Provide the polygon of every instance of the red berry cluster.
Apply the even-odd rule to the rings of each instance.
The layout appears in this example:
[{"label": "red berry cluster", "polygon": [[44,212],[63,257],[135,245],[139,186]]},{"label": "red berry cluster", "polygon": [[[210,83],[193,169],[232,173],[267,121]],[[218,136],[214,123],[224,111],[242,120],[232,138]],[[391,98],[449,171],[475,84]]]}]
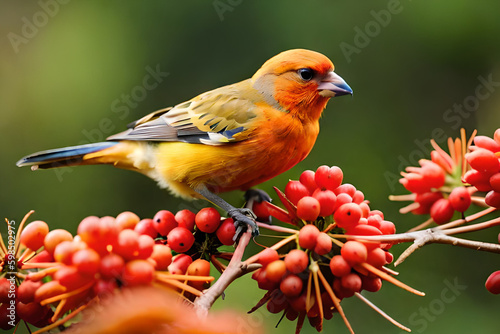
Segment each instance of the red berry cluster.
[{"label": "red berry cluster", "polygon": [[[322,328],[323,318],[328,319],[338,310],[337,302],[363,290],[378,291],[382,284],[381,278],[374,273],[393,260],[392,254],[387,251],[390,245],[373,242],[350,240],[344,243],[336,239],[332,233],[365,236],[392,234],[396,231],[394,224],[385,220],[382,213],[377,210],[371,210],[362,192],[350,184],[342,184],[343,175],[341,169],[337,167],[320,166],[315,173],[309,170],[302,173],[298,181],[289,181],[285,188],[285,195],[277,191],[288,212],[282,210],[269,203],[261,205],[268,207],[268,214],[301,227],[295,239],[290,239],[291,249],[283,256],[270,247],[259,253],[255,260],[263,266],[251,276],[257,281],[260,288],[268,291],[260,304],[267,303],[267,309],[272,313],[283,312],[290,321],[299,318],[298,331],[305,316],[318,331]],[[314,274],[324,279],[322,285],[316,287],[318,293],[311,292],[311,278]]]},{"label": "red berry cluster", "polygon": [[494,134],[494,138],[483,136],[476,136],[474,139],[474,146],[470,147],[471,152],[466,154],[465,157],[471,168],[464,176],[464,181],[474,186],[480,191],[487,192],[485,199],[486,204],[492,207],[500,208],[500,129],[497,129]]},{"label": "red berry cluster", "polygon": [[[87,217],[80,222],[75,238],[69,231],[61,229],[49,231],[48,225],[42,221],[35,221],[27,225],[20,234],[20,246],[23,251],[20,259],[17,263],[18,270],[27,274],[20,274],[24,279],[18,287],[14,279],[15,294],[9,291],[10,281],[4,278],[0,281],[0,312],[9,313],[7,298],[12,296],[17,309],[15,323],[22,320],[39,327],[50,325],[65,314],[87,304],[96,297],[114,293],[118,288],[142,285],[149,285],[154,282],[178,290],[185,298],[192,299],[200,295],[200,291],[208,287],[209,283],[213,278],[209,277],[210,265],[208,261],[199,258],[193,261],[193,257],[182,253],[191,249],[195,242],[194,230],[200,233],[216,233],[219,239],[214,245],[231,244],[235,231],[232,219],[221,220],[219,213],[214,208],[206,208],[195,214],[187,210],[182,210],[175,215],[165,210],[158,212],[153,219],[141,219],[132,212],[123,212],[115,218],[109,216],[100,218],[93,216]],[[0,327],[10,329],[12,324],[2,323]],[[173,257],[172,250],[180,254]],[[30,269],[43,269],[36,272]]]},{"label": "red berry cluster", "polygon": [[[399,181],[406,189],[413,193],[411,199],[415,203],[408,207],[412,213],[422,215],[429,214],[434,222],[438,224],[442,224],[451,220],[455,212],[464,213],[472,203],[471,194],[476,190],[463,184],[461,179],[462,175],[462,166],[463,152],[459,150],[462,148],[462,142],[459,138],[454,141],[450,140],[449,147],[451,154],[447,153],[443,150],[432,140],[431,142],[435,149],[431,153],[431,160],[423,159],[419,161],[420,167],[407,167],[405,172],[401,173],[403,177]],[[406,200],[410,198],[405,196],[401,196],[402,200]],[[398,196],[392,196],[393,199],[398,200]],[[406,212],[403,208],[402,212]]]},{"label": "red berry cluster", "polygon": [[221,245],[233,245],[234,241],[235,230],[234,221],[230,218],[222,220],[218,211],[213,208],[203,208],[196,215],[188,210],[181,210],[174,215],[170,211],[162,210],[157,213],[152,220],[147,220],[146,226],[141,226],[140,229],[148,230],[149,235],[159,236],[167,240],[169,247],[174,251],[178,253],[184,253],[189,251],[195,243],[195,238],[197,234],[210,234],[214,233],[220,243],[215,244],[215,248]]}]

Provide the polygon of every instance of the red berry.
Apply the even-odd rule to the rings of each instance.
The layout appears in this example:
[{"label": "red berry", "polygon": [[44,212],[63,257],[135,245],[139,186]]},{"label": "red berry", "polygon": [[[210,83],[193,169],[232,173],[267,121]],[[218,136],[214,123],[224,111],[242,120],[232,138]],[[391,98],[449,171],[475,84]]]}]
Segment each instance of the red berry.
[{"label": "red berry", "polygon": [[376,292],[381,289],[382,284],[382,280],[378,277],[368,277],[363,275],[362,277],[361,275],[362,283],[362,289],[365,290],[372,292]]},{"label": "red berry", "polygon": [[189,265],[193,262],[192,258],[188,255],[184,254],[179,254],[174,257],[173,256],[172,262],[168,267],[168,271],[173,274],[185,274]]},{"label": "red berry", "polygon": [[320,232],[318,228],[314,225],[310,224],[306,224],[308,225],[303,226],[299,232],[299,245],[301,248],[313,250],[316,245],[317,239]]},{"label": "red berry", "polygon": [[494,134],[494,140],[498,143],[500,144],[500,128],[496,130]]},{"label": "red berry", "polygon": [[498,192],[500,192],[500,173],[496,173],[491,176],[489,180],[489,183],[492,189]]},{"label": "red berry", "polygon": [[354,241],[348,241],[341,247],[341,254],[344,259],[350,263],[356,264],[366,262],[367,256],[368,254],[366,246],[360,242]]},{"label": "red berry", "polygon": [[51,230],[45,237],[44,240],[44,244],[45,250],[47,250],[52,256],[54,253],[54,251],[57,245],[64,241],[72,241],[73,237],[70,232],[67,231],[62,229]]},{"label": "red berry", "polygon": [[333,191],[329,190],[322,190],[318,189],[313,193],[312,197],[313,197],[318,200],[318,201],[320,205],[320,211],[319,215],[323,217],[326,217],[332,215],[335,209],[335,205],[337,200],[337,197]]},{"label": "red berry", "polygon": [[[359,224],[352,227],[354,228],[349,228],[347,229],[347,233],[351,235],[360,235],[360,236],[364,235],[368,236],[381,235],[383,234],[379,229],[373,226],[366,224]],[[380,247],[380,242],[376,242],[364,241],[362,243],[366,246],[368,250],[372,250],[378,248],[376,247]]]},{"label": "red berry", "polygon": [[385,265],[386,263],[386,252],[380,248],[376,248],[368,252],[367,261],[367,262],[375,267],[381,267]]},{"label": "red berry", "polygon": [[265,201],[260,202],[254,201],[253,203],[252,210],[257,217],[258,221],[259,220],[267,221],[269,219],[270,213]]},{"label": "red berry", "polygon": [[474,169],[470,169],[472,170],[467,171],[464,176],[464,180],[468,183],[474,186],[480,191],[487,191],[491,190],[491,186],[489,181],[490,175],[490,174],[483,173],[478,171]]},{"label": "red berry", "polygon": [[138,222],[134,229],[138,234],[143,235],[147,235],[151,237],[152,238],[156,238],[158,233],[156,228],[153,219],[142,219],[142,220]]},{"label": "red berry", "polygon": [[171,250],[168,246],[160,244],[155,244],[153,247],[153,251],[150,258],[154,260],[156,264],[155,269],[161,271],[167,270],[168,266],[171,264],[172,260],[172,254]]},{"label": "red berry", "polygon": [[226,218],[218,228],[216,232],[217,237],[222,244],[225,245],[231,245],[235,244],[233,239],[235,234],[236,229],[234,224],[234,220],[231,218]]},{"label": "red berry", "polygon": [[116,246],[113,248],[113,252],[121,256],[127,260],[131,260],[137,257],[139,250],[139,237],[138,233],[133,230],[129,229],[124,229],[119,233]]},{"label": "red berry", "polygon": [[324,165],[319,167],[316,171],[315,176],[315,181],[318,187],[322,189],[334,190],[341,185],[343,177],[343,172],[339,167],[335,166],[331,167]]},{"label": "red berry", "polygon": [[218,211],[214,208],[204,208],[198,212],[195,217],[195,223],[199,230],[206,233],[211,233],[215,232],[220,224],[221,217]]},{"label": "red berry", "polygon": [[393,234],[396,232],[395,224],[389,221],[383,220],[384,221],[380,222],[380,226],[379,228],[380,230],[384,235]]},{"label": "red berry", "polygon": [[468,162],[472,168],[477,170],[482,173],[491,174],[499,172],[500,166],[498,157],[492,152],[488,150],[480,148],[466,154],[465,157]]},{"label": "red berry", "polygon": [[35,324],[42,318],[45,316],[49,309],[40,305],[40,303],[31,302],[27,303],[18,302],[16,305],[17,316],[23,320],[31,324]]},{"label": "red berry", "polygon": [[268,264],[265,269],[266,277],[268,279],[273,282],[279,282],[282,278],[283,276],[286,272],[286,266],[284,261],[282,260],[277,260]]},{"label": "red berry", "polygon": [[94,292],[101,298],[107,296],[113,295],[113,294],[118,287],[118,285],[115,280],[108,281],[100,279],[99,279],[93,287]]},{"label": "red berry", "polygon": [[74,253],[82,249],[87,248],[87,245],[83,242],[77,242],[74,240],[70,241],[64,241],[58,244],[55,249],[53,256],[56,261],[68,265],[72,265],[72,257]]},{"label": "red berry", "polygon": [[34,251],[38,250],[40,248],[44,245],[44,239],[49,232],[49,228],[47,224],[42,221],[38,220],[32,222],[26,226],[23,230],[21,234],[20,241],[23,244],[28,248]]},{"label": "red berry", "polygon": [[490,207],[500,208],[500,192],[497,192],[493,190],[490,190],[485,197],[485,201],[487,205],[492,206]]},{"label": "red berry", "polygon": [[112,279],[120,277],[124,268],[125,264],[124,259],[120,256],[114,253],[110,253],[101,258],[100,266],[99,271],[103,279]]},{"label": "red berry", "polygon": [[279,256],[277,251],[273,249],[269,248],[266,248],[258,254],[258,259],[257,261],[264,267],[268,265],[270,263],[279,259]]},{"label": "red berry", "polygon": [[332,248],[332,241],[330,237],[325,233],[324,232],[320,232],[318,236],[316,241],[316,245],[313,251],[319,255],[324,255],[330,252]]},{"label": "red berry", "polygon": [[311,193],[315,192],[315,191],[318,187],[315,181],[315,172],[310,170],[306,170],[300,175],[299,180],[299,182],[303,184],[309,191]]},{"label": "red berry", "polygon": [[351,203],[352,203],[352,197],[346,193],[338,193],[340,194],[336,195],[336,205],[335,203],[334,211],[335,211],[344,204]]},{"label": "red berry", "polygon": [[[187,270],[187,275],[196,276],[210,276],[210,262],[203,259],[197,259],[190,264]],[[201,291],[209,287],[209,282],[205,281],[189,281],[189,285]]]},{"label": "red berry", "polygon": [[18,300],[19,301],[25,303],[25,304],[30,303],[34,301],[34,295],[37,289],[43,284],[42,281],[32,281],[28,279],[26,279],[18,287],[16,296]]},{"label": "red berry", "polygon": [[140,219],[135,213],[127,211],[121,213],[117,216],[115,220],[115,224],[121,229],[134,229],[135,225],[140,221]]},{"label": "red berry", "polygon": [[433,220],[438,224],[442,224],[449,221],[452,217],[454,212],[454,210],[449,200],[442,198],[444,199],[440,199],[433,204],[430,211],[430,215]]},{"label": "red berry", "polygon": [[367,202],[360,202],[359,205],[362,211],[362,217],[364,218],[368,218],[369,216],[370,208]]},{"label": "red berry", "polygon": [[167,237],[168,245],[171,249],[178,253],[183,253],[189,250],[193,245],[195,240],[192,232],[187,229],[183,227],[176,227],[169,233]]},{"label": "red berry", "polygon": [[153,222],[153,226],[157,232],[158,233],[163,236],[167,236],[170,231],[174,228],[178,226],[178,222],[176,221],[175,217],[170,211],[166,210],[162,210],[158,212],[154,215]]},{"label": "red berry", "polygon": [[422,164],[421,173],[424,178],[424,182],[430,189],[435,188],[439,188],[443,186],[445,182],[445,173],[443,169],[437,164],[431,161],[424,161],[420,164]]},{"label": "red berry", "polygon": [[285,256],[284,260],[287,270],[291,272],[296,274],[305,271],[309,264],[309,258],[307,254],[303,251],[298,249],[293,249]]},{"label": "red berry", "polygon": [[356,190],[353,196],[352,195],[352,200],[354,203],[361,204],[364,200],[364,195],[362,191]]},{"label": "red berry", "polygon": [[341,283],[342,287],[346,289],[354,292],[358,292],[361,290],[362,282],[362,281],[359,275],[355,273],[349,273],[349,274],[342,277],[341,278]]},{"label": "red berry", "polygon": [[494,294],[500,294],[500,270],[492,273],[488,278],[485,284],[486,289],[491,293]]},{"label": "red berry", "polygon": [[[74,266],[66,266],[64,265],[59,267],[57,271],[53,274],[54,281],[58,281],[60,285],[66,287],[69,291],[80,287],[85,285],[94,280],[94,277],[88,275],[81,272]],[[38,292],[45,284],[35,292],[35,301],[41,301],[36,299],[36,296]]]},{"label": "red berry", "polygon": [[136,257],[136,258],[141,259],[146,259],[151,256],[151,255],[153,251],[153,247],[155,244],[155,240],[148,235],[140,235],[138,239],[138,253]]},{"label": "red berry", "polygon": [[126,263],[123,271],[122,278],[123,284],[127,286],[132,286],[143,285],[148,284],[152,282],[154,278],[154,269],[153,265],[149,262],[145,260],[134,260]]},{"label": "red berry", "polygon": [[310,195],[310,193],[306,186],[301,183],[302,182],[292,180],[287,183],[287,184],[285,188],[285,194],[287,198],[291,202],[295,205],[297,205],[297,204],[301,198],[305,197]]},{"label": "red berry", "polygon": [[351,267],[347,261],[345,260],[343,256],[339,255],[334,255],[330,261],[330,267],[332,274],[338,277],[341,277],[346,275],[350,273],[351,271]]},{"label": "red berry", "polygon": [[297,206],[297,216],[301,219],[308,221],[312,221],[316,220],[320,213],[320,205],[319,201],[315,198],[310,196],[305,196],[298,201]]},{"label": "red berry", "polygon": [[474,145],[478,147],[486,149],[495,153],[496,152],[500,151],[500,143],[489,137],[485,136],[475,136],[474,139]]},{"label": "red berry", "polygon": [[[111,217],[104,217],[100,219],[96,217],[87,217],[79,224],[77,232],[82,241],[102,255],[108,253],[108,245],[115,245],[117,241],[118,235],[122,227],[118,225],[116,220]],[[124,214],[121,219],[123,223],[125,219],[129,219],[133,214],[129,212]]]},{"label": "red berry", "polygon": [[356,192],[356,189],[354,185],[347,183],[341,185],[334,190],[335,194],[338,195],[342,193],[348,194],[352,199]]},{"label": "red berry", "polygon": [[417,214],[426,214],[430,213],[430,209],[433,204],[438,200],[442,198],[443,198],[443,196],[441,192],[426,192],[422,193],[416,194],[416,197],[415,202],[419,204],[419,208],[412,210],[412,213]]},{"label": "red berry", "polygon": [[338,226],[343,228],[347,228],[352,227],[357,224],[362,216],[362,212],[360,206],[355,203],[347,203],[339,207],[334,214],[334,219]]},{"label": "red berry", "polygon": [[294,297],[299,296],[301,292],[303,287],[303,283],[301,278],[296,275],[292,274],[290,275],[289,275],[281,281],[280,285],[280,289],[286,297]]},{"label": "red berry", "polygon": [[98,272],[100,264],[100,257],[98,253],[92,249],[83,249],[78,251],[74,253],[72,257],[72,261],[73,265],[77,268],[79,272],[88,275],[92,275],[92,276]]},{"label": "red berry", "polygon": [[[16,294],[17,286],[15,285],[15,281],[9,281],[7,278],[4,277],[0,278],[0,303],[10,303],[10,300],[15,298]],[[11,294],[11,296],[8,295]],[[12,290],[11,288],[12,285]]]},{"label": "red berry", "polygon": [[465,212],[469,207],[471,203],[471,197],[466,187],[460,186],[462,187],[458,187],[454,188],[450,194],[449,199],[450,203],[454,210],[458,211],[459,212]]},{"label": "red berry", "polygon": [[176,213],[175,218],[177,222],[179,227],[183,227],[191,231],[192,232],[194,231],[195,219],[195,214],[189,210],[185,209]]}]

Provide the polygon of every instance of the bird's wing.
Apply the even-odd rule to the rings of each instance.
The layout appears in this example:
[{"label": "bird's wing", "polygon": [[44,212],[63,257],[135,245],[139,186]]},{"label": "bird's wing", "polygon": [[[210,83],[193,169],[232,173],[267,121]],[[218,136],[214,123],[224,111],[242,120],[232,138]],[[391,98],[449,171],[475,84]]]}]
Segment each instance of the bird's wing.
[{"label": "bird's wing", "polygon": [[191,143],[199,143],[211,145],[218,145],[238,141],[245,138],[244,134],[258,114],[255,102],[259,100],[259,94],[252,88],[248,80],[236,84],[219,88],[202,94],[190,100],[172,107],[156,111],[130,124],[128,130],[108,137],[107,140],[159,141],[179,141]]}]

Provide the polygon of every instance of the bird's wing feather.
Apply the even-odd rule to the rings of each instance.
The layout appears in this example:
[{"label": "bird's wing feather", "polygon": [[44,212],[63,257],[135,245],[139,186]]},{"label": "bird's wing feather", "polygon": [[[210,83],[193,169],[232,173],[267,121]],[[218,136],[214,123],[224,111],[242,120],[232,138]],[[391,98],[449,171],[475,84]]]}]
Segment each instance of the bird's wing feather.
[{"label": "bird's wing feather", "polygon": [[199,143],[211,145],[219,145],[242,140],[246,136],[238,135],[248,130],[252,122],[257,115],[255,102],[259,100],[259,94],[250,86],[250,82],[247,80],[236,84],[219,88],[205,93],[172,108],[168,108],[156,111],[130,124],[128,130],[107,138],[109,140],[165,141],[179,141],[193,143]]}]

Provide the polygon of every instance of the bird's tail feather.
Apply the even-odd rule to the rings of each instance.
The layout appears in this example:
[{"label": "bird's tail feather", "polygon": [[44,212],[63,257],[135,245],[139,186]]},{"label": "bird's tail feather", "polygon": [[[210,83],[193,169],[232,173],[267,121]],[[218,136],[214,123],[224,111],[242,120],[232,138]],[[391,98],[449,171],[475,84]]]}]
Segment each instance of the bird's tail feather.
[{"label": "bird's tail feather", "polygon": [[121,142],[115,141],[110,141],[104,142],[54,149],[38,152],[24,157],[15,164],[20,167],[25,166],[32,166],[32,170],[39,168],[43,169],[79,165],[90,164],[113,163],[110,159],[98,159],[99,156],[105,156],[108,154],[99,154],[100,151],[111,149]]}]

